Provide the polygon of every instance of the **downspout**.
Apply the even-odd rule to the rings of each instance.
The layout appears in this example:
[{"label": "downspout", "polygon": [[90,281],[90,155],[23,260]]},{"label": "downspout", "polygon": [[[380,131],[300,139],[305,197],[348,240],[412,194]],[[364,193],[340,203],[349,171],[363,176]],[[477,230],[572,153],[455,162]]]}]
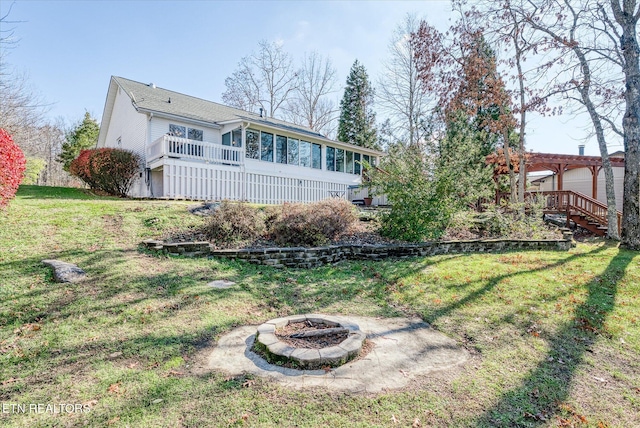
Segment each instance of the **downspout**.
[{"label": "downspout", "polygon": [[153,114],[151,111],[148,115],[145,143],[144,153],[145,159],[145,178],[147,186],[147,192],[149,197],[154,197],[150,168],[148,158],[148,149],[151,144],[150,137],[151,139],[151,122],[153,118]]}]

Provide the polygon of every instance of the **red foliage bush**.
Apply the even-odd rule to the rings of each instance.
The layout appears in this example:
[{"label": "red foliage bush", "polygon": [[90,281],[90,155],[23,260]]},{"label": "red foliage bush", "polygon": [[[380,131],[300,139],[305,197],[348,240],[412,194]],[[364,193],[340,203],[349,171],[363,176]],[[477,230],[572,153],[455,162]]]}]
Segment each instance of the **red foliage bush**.
[{"label": "red foliage bush", "polygon": [[300,203],[284,204],[278,214],[270,213],[271,219],[267,222],[269,237],[279,245],[308,245],[315,246],[325,244],[342,232],[346,231],[350,225],[357,221],[358,217],[354,210],[354,206],[349,202],[343,199],[327,199],[322,201],[306,204]]},{"label": "red foliage bush", "polygon": [[23,174],[26,165],[26,161],[23,153],[19,147],[14,143],[12,138],[6,130],[0,128],[0,208],[6,206],[10,200],[14,197],[17,190],[23,178]]},{"label": "red foliage bush", "polygon": [[83,181],[93,189],[102,191],[115,196],[125,197],[129,191],[136,175],[140,172],[141,158],[138,154],[127,150],[112,148],[95,149],[83,150],[76,159],[72,161],[69,167],[69,172]]},{"label": "red foliage bush", "polygon": [[92,154],[92,150],[82,150],[77,158],[73,160],[70,164],[69,169],[70,174],[79,178],[92,188],[95,188],[94,184],[91,179],[91,175],[89,166],[89,162]]}]

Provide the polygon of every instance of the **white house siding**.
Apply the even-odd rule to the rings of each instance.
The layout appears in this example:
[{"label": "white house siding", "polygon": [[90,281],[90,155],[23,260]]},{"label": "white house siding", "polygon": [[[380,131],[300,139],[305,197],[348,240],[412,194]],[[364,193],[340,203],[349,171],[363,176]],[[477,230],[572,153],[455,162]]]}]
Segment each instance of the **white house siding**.
[{"label": "white house siding", "polygon": [[[120,88],[117,89],[115,99],[110,121],[104,141],[103,147],[111,147],[120,148],[133,151],[145,158],[145,145],[147,129],[147,116],[137,112],[131,103],[130,97]],[[143,179],[137,179],[134,183],[131,190],[131,196],[137,197],[142,196],[147,196],[146,191],[146,187]]]},{"label": "white house siding", "polygon": [[[624,167],[613,167],[614,183],[614,189],[615,193],[616,203],[617,210],[622,211],[623,199],[624,173]],[[598,197],[597,199],[605,203],[606,203],[606,188],[604,172],[605,171],[601,170],[598,176]]]},{"label": "white house siding", "polygon": [[563,176],[563,189],[581,193],[590,197],[592,196],[592,175],[588,168],[580,168],[574,169],[565,172]]}]

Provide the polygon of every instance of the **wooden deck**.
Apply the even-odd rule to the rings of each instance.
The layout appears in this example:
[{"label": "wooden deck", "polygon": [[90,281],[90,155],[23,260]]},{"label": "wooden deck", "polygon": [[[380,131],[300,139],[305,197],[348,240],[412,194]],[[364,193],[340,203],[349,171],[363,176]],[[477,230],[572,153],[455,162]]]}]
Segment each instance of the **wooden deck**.
[{"label": "wooden deck", "polygon": [[[567,226],[569,226],[571,221],[592,232],[600,236],[606,235],[608,224],[608,209],[607,205],[595,199],[581,193],[568,190],[561,190],[557,191],[526,192],[527,199],[532,199],[536,201],[544,200],[544,214],[562,214],[566,216],[567,220]],[[621,221],[622,213],[617,210],[618,233],[621,234]],[[500,194],[498,198],[502,199],[509,196]]]}]

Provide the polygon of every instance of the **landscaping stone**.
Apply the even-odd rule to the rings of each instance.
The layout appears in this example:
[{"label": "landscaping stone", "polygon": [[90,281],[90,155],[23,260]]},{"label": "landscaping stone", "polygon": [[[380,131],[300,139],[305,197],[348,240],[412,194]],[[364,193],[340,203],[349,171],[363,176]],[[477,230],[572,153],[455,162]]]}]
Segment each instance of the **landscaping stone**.
[{"label": "landscaping stone", "polygon": [[61,283],[76,283],[86,278],[86,272],[78,267],[77,265],[57,260],[47,259],[41,262],[53,269],[53,276],[55,281]]},{"label": "landscaping stone", "polygon": [[208,283],[207,285],[213,288],[220,289],[227,289],[235,285],[236,283],[232,281],[223,279],[221,280],[215,280]]},{"label": "landscaping stone", "polygon": [[378,260],[387,258],[402,259],[410,257],[464,253],[501,252],[515,250],[552,250],[569,251],[573,245],[573,236],[570,231],[563,231],[563,239],[551,240],[503,240],[499,239],[435,242],[428,242],[416,244],[349,244],[310,248],[297,247],[293,248],[233,249],[218,250],[206,242],[192,242],[164,243],[154,240],[147,240],[142,242],[148,249],[172,255],[195,256],[210,256],[244,260],[250,263],[272,266],[278,268],[298,268],[309,269],[329,263],[338,263],[344,260]]},{"label": "landscaping stone", "polygon": [[[265,352],[278,361],[287,361],[305,369],[318,368],[328,365],[333,366],[345,363],[358,354],[365,340],[366,336],[355,323],[334,316],[318,314],[303,314],[279,318],[271,320],[257,327],[257,341],[266,347]],[[339,345],[347,341],[347,348],[340,346],[329,346],[325,348],[313,349],[295,346],[282,340],[276,334],[276,329],[281,329],[292,323],[297,323],[306,321],[319,325],[323,325],[321,329],[307,331],[303,333],[289,335],[289,338],[297,338],[301,335],[316,336],[321,336],[323,332],[331,330],[342,329],[346,338]]]},{"label": "landscaping stone", "polygon": [[[257,326],[246,326],[237,328],[222,336],[208,356],[208,370],[221,370],[233,376],[249,373],[268,378],[287,388],[301,389],[322,387],[332,391],[374,393],[405,387],[413,380],[437,371],[448,370],[465,363],[469,357],[468,352],[454,340],[434,330],[420,319],[396,318],[383,319],[353,316],[347,320],[360,326],[360,330],[374,346],[366,357],[352,361],[331,370],[320,370],[292,369],[269,363],[252,351]],[[305,359],[316,358],[313,353],[303,354]],[[320,351],[316,350],[318,359],[322,365],[322,357]]]}]

